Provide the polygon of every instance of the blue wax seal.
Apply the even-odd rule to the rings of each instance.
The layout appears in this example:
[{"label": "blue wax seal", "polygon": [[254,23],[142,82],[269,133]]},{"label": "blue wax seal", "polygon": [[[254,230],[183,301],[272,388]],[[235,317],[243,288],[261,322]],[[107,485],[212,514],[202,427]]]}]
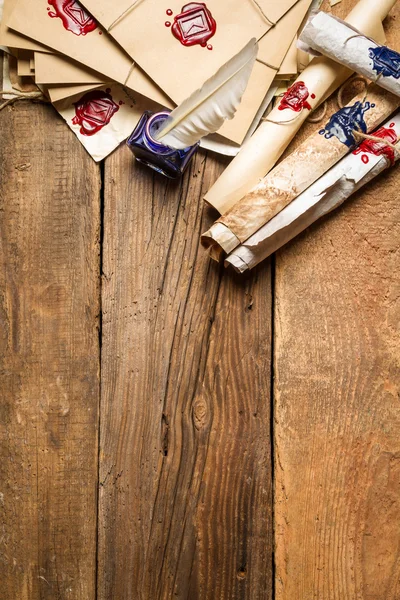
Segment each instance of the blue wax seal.
[{"label": "blue wax seal", "polygon": [[369,49],[369,55],[373,63],[373,70],[385,77],[389,77],[391,76],[396,79],[400,79],[400,54],[389,48],[384,46]]},{"label": "blue wax seal", "polygon": [[320,134],[325,136],[326,139],[330,139],[335,136],[342,143],[351,148],[357,144],[353,131],[355,130],[363,133],[367,133],[367,126],[364,119],[364,115],[370,108],[374,108],[375,104],[368,102],[363,103],[358,101],[352,106],[342,108],[331,117],[324,129],[320,130]]}]

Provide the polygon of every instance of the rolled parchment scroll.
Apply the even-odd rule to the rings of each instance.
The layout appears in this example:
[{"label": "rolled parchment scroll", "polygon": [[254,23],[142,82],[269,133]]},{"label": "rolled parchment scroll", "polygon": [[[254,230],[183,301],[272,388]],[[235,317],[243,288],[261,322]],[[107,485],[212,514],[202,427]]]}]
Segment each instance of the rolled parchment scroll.
[{"label": "rolled parchment scroll", "polygon": [[345,22],[323,12],[320,12],[310,20],[300,36],[300,41],[307,46],[336,61],[375,82],[380,86],[395,94],[400,96],[400,54],[389,48],[381,46],[369,38],[359,34]]},{"label": "rolled parchment scroll", "polygon": [[[206,195],[204,200],[223,214],[256,185],[261,178],[265,176],[278,160],[312,110],[337,89],[353,72],[326,57],[318,57],[312,60],[277,106],[249,140],[245,143],[240,151]],[[360,0],[345,20],[364,33],[382,43],[382,22],[396,2],[396,0]]]},{"label": "rolled parchment scroll", "polygon": [[390,116],[400,105],[400,98],[373,84],[367,91],[353,99],[348,105],[332,115],[324,127],[308,138],[291,154],[271,171],[261,182],[215,223],[202,237],[202,245],[209,249],[211,257],[220,261],[224,252],[228,254],[245,241],[320,177],[355,147],[359,141],[357,133],[365,134],[372,131]]},{"label": "rolled parchment scroll", "polygon": [[[258,264],[295,237],[320,218],[337,208],[354,193],[377,176],[400,158],[400,142],[396,142],[400,136],[400,112],[372,135],[382,139],[382,142],[371,140],[366,140],[351,154],[345,157],[336,165],[304,192],[295,199],[270,221],[230,254],[225,261],[225,266],[232,266],[237,272],[243,272],[253,268]],[[394,144],[398,148],[397,152],[390,146]]]}]

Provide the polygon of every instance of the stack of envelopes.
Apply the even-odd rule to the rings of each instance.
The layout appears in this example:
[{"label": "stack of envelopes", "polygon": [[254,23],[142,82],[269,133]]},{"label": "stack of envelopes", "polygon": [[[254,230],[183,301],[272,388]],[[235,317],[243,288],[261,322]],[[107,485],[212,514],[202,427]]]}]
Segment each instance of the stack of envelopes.
[{"label": "stack of envelopes", "polygon": [[235,118],[225,123],[217,135],[203,141],[205,146],[227,154],[235,154],[248,135],[253,132],[274,96],[282,92],[297,75],[304,58],[296,48],[297,33],[308,13],[313,0],[209,0],[205,3],[192,2],[186,5],[180,0],[84,0],[79,3],[75,0],[0,0],[1,23],[0,28],[0,42],[15,59],[18,75],[25,81],[34,81],[48,97],[95,160],[103,159],[128,137],[145,110],[157,111],[164,107],[171,109],[198,88],[254,36],[259,42],[259,53],[249,84]]}]

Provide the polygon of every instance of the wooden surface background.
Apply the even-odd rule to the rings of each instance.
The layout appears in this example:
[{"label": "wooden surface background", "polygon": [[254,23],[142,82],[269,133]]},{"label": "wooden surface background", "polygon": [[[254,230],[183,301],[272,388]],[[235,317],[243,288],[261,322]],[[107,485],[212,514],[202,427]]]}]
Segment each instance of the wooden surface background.
[{"label": "wooden surface background", "polygon": [[[0,600],[396,600],[400,599],[400,277],[399,273],[400,169],[393,169],[244,278],[234,275],[210,262],[199,245],[199,236],[215,216],[202,204],[202,195],[224,168],[225,160],[199,153],[181,183],[171,183],[136,164],[124,146],[98,167],[51,107],[22,102],[0,113]],[[386,23],[391,46],[400,48],[400,7],[396,8]],[[355,2],[343,0],[334,11],[342,17]],[[317,126],[307,125],[295,145]]]}]

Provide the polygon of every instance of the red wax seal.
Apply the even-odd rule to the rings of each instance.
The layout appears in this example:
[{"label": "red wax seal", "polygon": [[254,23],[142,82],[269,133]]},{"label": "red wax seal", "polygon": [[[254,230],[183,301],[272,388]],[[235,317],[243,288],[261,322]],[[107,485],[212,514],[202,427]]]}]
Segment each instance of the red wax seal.
[{"label": "red wax seal", "polygon": [[309,96],[309,92],[304,82],[296,82],[289,88],[282,98],[278,108],[280,110],[288,109],[292,110],[296,112],[300,112],[304,108],[311,111],[311,106],[307,100]]},{"label": "red wax seal", "polygon": [[362,160],[366,165],[368,162],[366,154],[372,154],[376,156],[385,155],[393,165],[395,161],[395,157],[394,150],[383,142],[386,141],[392,144],[396,143],[397,139],[397,135],[394,129],[393,129],[383,127],[376,132],[372,134],[375,137],[382,138],[382,142],[378,142],[374,140],[364,140],[357,149],[353,151],[353,154],[363,154]]},{"label": "red wax seal", "polygon": [[119,106],[113,100],[111,95],[107,92],[99,90],[94,90],[84,95],[78,102],[74,104],[75,108],[75,116],[72,120],[73,125],[80,125],[80,132],[82,135],[91,136],[95,134],[108,124],[115,113],[119,110]]},{"label": "red wax seal", "polygon": [[209,39],[215,35],[216,31],[216,23],[210,11],[204,3],[193,2],[182,7],[182,12],[174,18],[174,22],[171,29],[174,36],[185,46],[201,45],[205,47]]},{"label": "red wax seal", "polygon": [[48,12],[48,15],[52,18],[60,18],[65,29],[79,36],[84,35],[96,29],[97,27],[97,23],[76,0],[48,0],[49,5],[53,6],[54,11]]}]

